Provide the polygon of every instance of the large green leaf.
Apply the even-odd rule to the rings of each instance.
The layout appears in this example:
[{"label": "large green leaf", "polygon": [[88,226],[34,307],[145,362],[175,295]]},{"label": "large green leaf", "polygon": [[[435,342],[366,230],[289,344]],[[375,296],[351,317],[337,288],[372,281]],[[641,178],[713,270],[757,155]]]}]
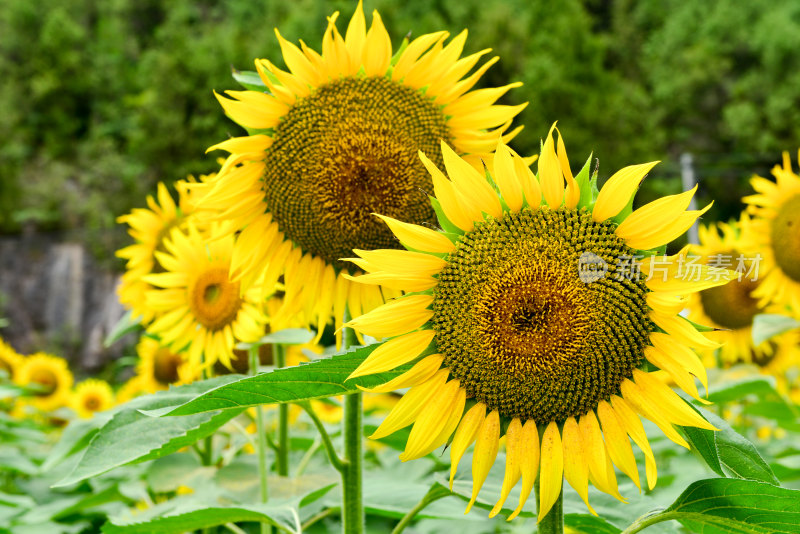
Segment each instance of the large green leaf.
[{"label": "large green leaf", "polygon": [[755,346],[759,345],[765,341],[773,337],[793,329],[800,327],[800,322],[790,317],[778,314],[758,314],[753,318],[752,335],[752,339]]},{"label": "large green leaf", "polygon": [[173,499],[155,506],[148,510],[125,518],[113,518],[103,528],[103,532],[107,534],[170,534],[195,530],[231,523],[246,521],[251,522],[267,522],[283,531],[292,533],[301,531],[300,519],[298,511],[301,507],[316,501],[333,488],[337,484],[329,484],[297,496],[271,499],[267,504],[246,504],[228,505],[221,502],[227,499],[217,489],[211,488],[198,494]]},{"label": "large green leaf", "polygon": [[358,386],[369,388],[385,383],[407,370],[407,366],[383,373],[355,378],[351,380],[346,379],[379,345],[373,344],[344,353],[302,364],[295,367],[284,368],[242,379],[209,391],[165,414],[183,416],[211,411],[270,404],[302,401],[358,392]]},{"label": "large green leaf", "polygon": [[290,328],[270,333],[264,336],[254,343],[237,343],[236,348],[243,350],[247,350],[252,347],[267,344],[299,345],[307,343],[314,338],[315,333],[309,330],[301,328]]},{"label": "large green leaf", "polygon": [[661,512],[651,514],[639,520],[624,532],[632,534],[640,531],[653,524],[670,520],[678,520],[693,531],[704,534],[717,533],[763,534],[774,533],[800,533],[800,490],[787,489],[756,481],[735,479],[717,478],[693,482],[670,507]]},{"label": "large green leaf", "polygon": [[705,410],[697,410],[712,424],[720,430],[714,431],[690,427],[683,427],[684,432],[691,443],[701,455],[711,469],[719,475],[752,480],[756,480],[772,484],[779,485],[778,481],[771,469],[752,443],[736,432],[722,419],[712,413]]},{"label": "large green leaf", "polygon": [[779,394],[775,388],[775,378],[762,375],[751,375],[740,379],[722,382],[715,385],[713,392],[709,394],[708,400],[714,403],[736,402],[741,400],[748,395],[753,395],[763,398],[772,396],[779,397]]},{"label": "large green leaf", "polygon": [[584,534],[618,534],[622,531],[615,526],[609,523],[601,517],[585,514],[564,514],[564,523],[572,532]]},{"label": "large green leaf", "polygon": [[152,395],[135,399],[123,407],[105,424],[93,436],[80,460],[69,475],[57,483],[54,487],[66,486],[126,464],[158,458],[174,452],[207,436],[240,412],[235,410],[197,414],[191,416],[162,419],[146,415],[143,410],[162,409],[178,406],[208,389],[236,378],[226,376],[175,388]]}]

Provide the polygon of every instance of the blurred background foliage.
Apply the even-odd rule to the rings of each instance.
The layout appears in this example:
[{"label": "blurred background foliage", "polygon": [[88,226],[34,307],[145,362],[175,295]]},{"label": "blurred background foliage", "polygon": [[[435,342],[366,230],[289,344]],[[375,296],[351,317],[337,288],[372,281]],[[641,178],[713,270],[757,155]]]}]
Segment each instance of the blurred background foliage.
[{"label": "blurred background foliage", "polygon": [[[600,160],[600,176],[606,177],[625,164],[661,159],[637,202],[680,189],[680,153],[693,152],[703,199],[717,200],[711,220],[736,216],[751,173],[767,174],[783,150],[796,151],[800,136],[800,6],[796,0],[711,0],[703,2],[672,0],[507,0],[367,0],[365,10],[379,9],[396,47],[405,34],[417,35],[435,30],[470,31],[465,53],[491,48],[502,60],[483,79],[483,87],[521,80],[525,87],[512,91],[506,103],[531,102],[517,122],[526,128],[514,143],[520,152],[535,153],[550,124],[557,119],[576,167],[592,151]],[[243,131],[225,118],[211,92],[238,88],[230,76],[231,67],[250,71],[257,56],[283,65],[273,26],[292,42],[301,39],[318,49],[328,14],[340,9],[342,32],[355,6],[352,1],[152,0],[43,0],[39,2],[0,0],[0,207],[0,233],[14,233],[26,228],[61,231],[90,245],[101,258],[125,243],[124,229],[115,226],[115,217],[143,204],[157,183],[215,170],[217,154],[204,154],[206,147]]]}]

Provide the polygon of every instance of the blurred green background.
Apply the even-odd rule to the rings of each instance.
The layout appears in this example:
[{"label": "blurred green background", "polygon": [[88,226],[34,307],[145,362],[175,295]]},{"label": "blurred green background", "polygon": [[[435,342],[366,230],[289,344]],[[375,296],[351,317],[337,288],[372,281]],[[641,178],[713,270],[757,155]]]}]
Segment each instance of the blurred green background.
[{"label": "blurred green background", "polygon": [[[592,150],[599,159],[602,178],[627,164],[660,159],[638,201],[680,190],[680,154],[692,152],[703,199],[717,201],[710,219],[735,216],[752,173],[767,174],[785,149],[795,152],[800,140],[800,3],[795,0],[708,1],[622,0],[510,0],[367,0],[365,10],[379,9],[396,47],[404,35],[469,28],[466,53],[491,47],[502,59],[483,79],[482,87],[522,80],[524,87],[511,92],[506,103],[531,102],[517,123],[527,126],[514,143],[520,152],[535,153],[550,124],[557,119],[576,168]],[[326,16],[340,9],[340,31],[344,31],[355,2],[264,1],[43,0],[39,2],[0,0],[0,233],[56,230],[88,244],[97,257],[109,258],[113,250],[126,243],[124,229],[115,224],[115,217],[143,204],[145,195],[154,191],[156,182],[215,170],[217,154],[204,155],[205,148],[242,130],[225,118],[211,92],[238,88],[230,76],[231,67],[251,70],[255,56],[283,65],[272,27],[278,26],[286,38],[319,47]]]}]

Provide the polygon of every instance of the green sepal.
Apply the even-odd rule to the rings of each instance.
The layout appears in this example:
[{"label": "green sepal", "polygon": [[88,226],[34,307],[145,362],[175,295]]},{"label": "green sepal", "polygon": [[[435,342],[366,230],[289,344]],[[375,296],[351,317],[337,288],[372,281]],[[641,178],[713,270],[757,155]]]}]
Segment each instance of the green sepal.
[{"label": "green sepal", "polygon": [[772,338],[794,329],[800,327],[800,322],[790,317],[779,314],[757,314],[753,319],[752,330],[751,335],[754,346],[757,346],[766,341]]},{"label": "green sepal", "polygon": [[459,236],[464,233],[461,229],[449,220],[445,214],[440,202],[435,197],[429,196],[430,200],[440,225],[445,232],[445,234],[455,234]]},{"label": "green sepal", "polygon": [[128,334],[144,329],[141,323],[141,317],[134,319],[132,310],[128,310],[119,320],[114,326],[104,341],[104,345],[106,348],[112,345]]},{"label": "green sepal", "polygon": [[[248,90],[259,92],[268,92],[267,88],[260,76],[258,72],[252,71],[244,71],[232,68],[231,73],[235,81]],[[277,84],[279,84],[278,80],[270,73],[265,71],[270,80]]]},{"label": "green sepal", "polygon": [[[582,208],[588,208],[594,204],[596,197],[596,182],[594,189],[590,177],[590,165],[593,154],[590,154],[582,169],[575,177],[579,187],[580,195],[579,201],[577,207],[579,211]],[[595,176],[595,183],[596,181],[596,174]]]}]

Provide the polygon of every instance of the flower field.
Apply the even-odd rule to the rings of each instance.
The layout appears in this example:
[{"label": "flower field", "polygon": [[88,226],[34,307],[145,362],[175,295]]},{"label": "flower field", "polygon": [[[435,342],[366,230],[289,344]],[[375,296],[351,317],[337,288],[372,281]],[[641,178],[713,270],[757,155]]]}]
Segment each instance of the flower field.
[{"label": "flower field", "polygon": [[800,151],[800,138],[769,154],[770,168],[738,169],[734,203],[715,206],[714,189],[684,166],[681,185],[659,173],[672,154],[618,162],[625,153],[580,152],[586,139],[571,142],[570,116],[553,118],[541,131],[523,130],[525,114],[542,103],[526,99],[527,86],[497,70],[498,58],[488,49],[475,50],[469,31],[402,32],[390,23],[402,6],[367,11],[360,0],[337,11],[321,2],[326,27],[294,40],[275,28],[272,59],[256,58],[253,70],[234,69],[226,89],[199,88],[220,105],[214,123],[224,123],[229,134],[207,145],[207,171],[160,180],[131,210],[113,217],[126,242],[114,252],[121,272],[115,298],[125,311],[102,342],[126,354],[91,371],[43,342],[26,352],[3,337],[18,316],[0,309],[0,533],[425,533],[542,533],[731,532],[755,534],[800,532]]}]

